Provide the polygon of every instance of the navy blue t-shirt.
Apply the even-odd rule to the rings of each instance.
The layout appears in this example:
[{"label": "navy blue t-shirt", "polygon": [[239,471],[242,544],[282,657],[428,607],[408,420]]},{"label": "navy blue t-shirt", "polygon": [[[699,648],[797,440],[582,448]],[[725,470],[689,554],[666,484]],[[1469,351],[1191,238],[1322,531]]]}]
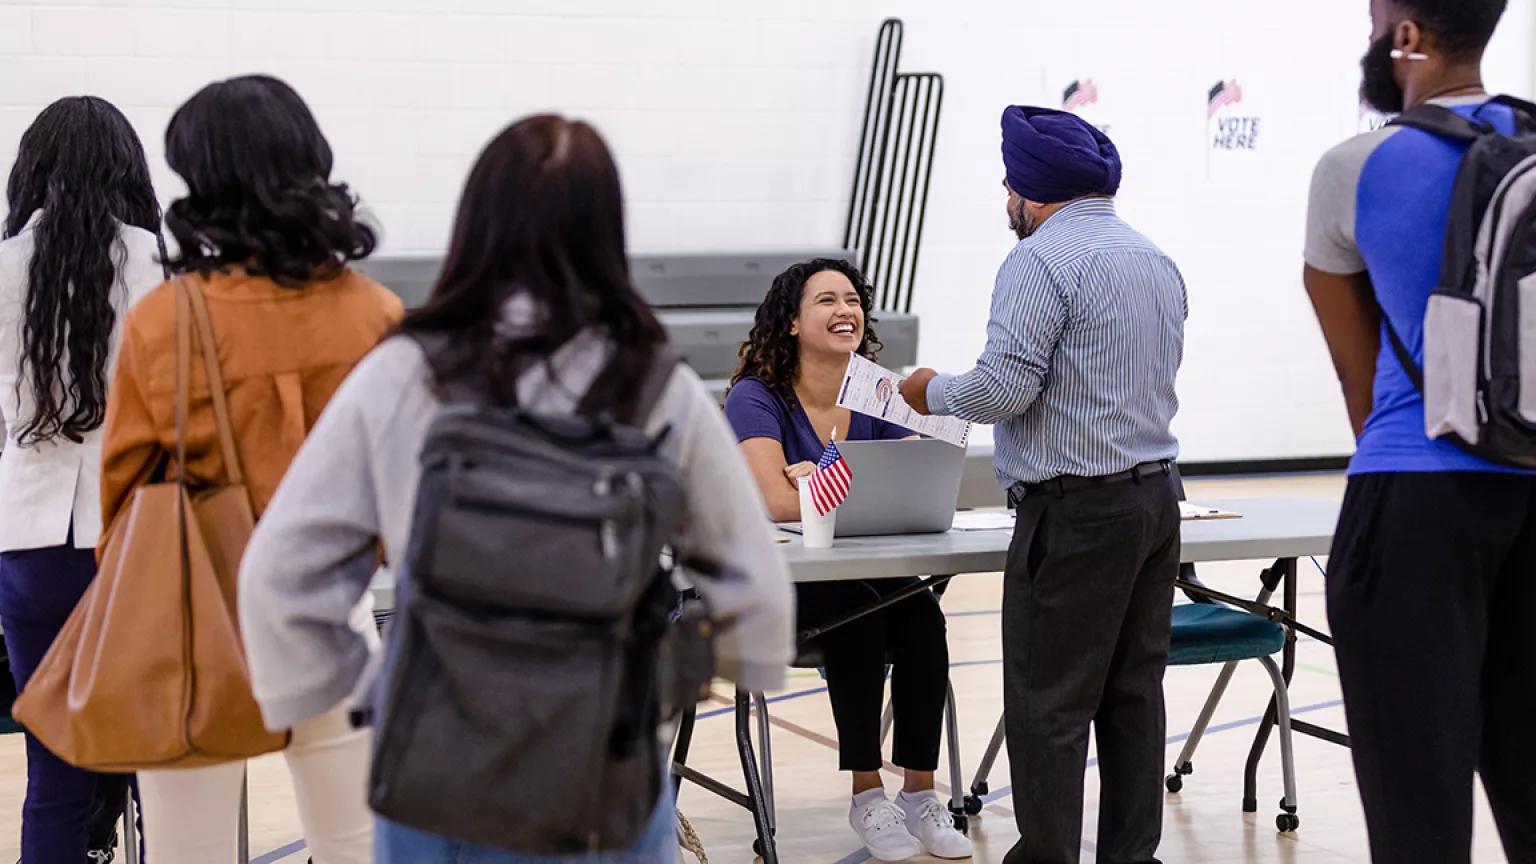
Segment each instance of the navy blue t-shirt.
[{"label": "navy blue t-shirt", "polygon": [[[820,441],[807,415],[797,401],[791,402],[773,391],[758,378],[745,378],[732,387],[725,402],[725,413],[740,442],[755,438],[768,438],[781,442],[787,463],[793,465],[802,462],[818,462],[825,448],[825,442]],[[839,438],[846,441],[895,440],[911,437],[916,433],[894,424],[852,411],[848,430],[839,430]]]}]

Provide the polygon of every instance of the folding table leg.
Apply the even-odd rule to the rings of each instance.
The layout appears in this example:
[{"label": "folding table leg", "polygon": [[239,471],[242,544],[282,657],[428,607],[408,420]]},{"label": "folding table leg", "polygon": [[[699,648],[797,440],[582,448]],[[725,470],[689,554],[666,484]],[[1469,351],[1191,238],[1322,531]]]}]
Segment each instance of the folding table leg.
[{"label": "folding table leg", "polygon": [[738,688],[735,703],[735,721],[738,750],[758,838],[755,849],[766,864],[777,864],[777,856],[773,833],[766,806],[766,800],[760,778],[752,738],[752,724],[750,716],[750,696]]},{"label": "folding table leg", "polygon": [[239,813],[237,848],[237,861],[241,864],[249,864],[250,859],[249,846],[249,795],[248,768],[242,778]]},{"label": "folding table leg", "polygon": [[133,788],[131,783],[126,796],[123,813],[123,841],[125,864],[140,864],[140,857],[138,841],[137,811]]},{"label": "folding table leg", "polygon": [[963,773],[957,715],[957,703],[952,684],[947,684],[945,720],[951,791],[949,807],[957,828],[962,831],[967,830],[968,818],[968,811],[963,790]]},{"label": "folding table leg", "polygon": [[764,793],[770,831],[776,833],[776,811],[771,736],[771,723],[766,696],[762,693],[753,693],[753,701],[756,707],[760,755],[760,775]]}]

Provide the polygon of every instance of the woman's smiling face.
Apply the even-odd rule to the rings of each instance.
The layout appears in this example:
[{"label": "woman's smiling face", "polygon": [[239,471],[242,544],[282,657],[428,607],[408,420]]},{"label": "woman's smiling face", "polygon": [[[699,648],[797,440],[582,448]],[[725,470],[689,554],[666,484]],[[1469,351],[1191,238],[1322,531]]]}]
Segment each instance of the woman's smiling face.
[{"label": "woman's smiling face", "polygon": [[858,350],[864,336],[864,312],[858,291],[845,275],[833,270],[824,270],[813,275],[806,282],[792,332],[796,335],[802,357],[809,352],[825,354],[847,354]]}]

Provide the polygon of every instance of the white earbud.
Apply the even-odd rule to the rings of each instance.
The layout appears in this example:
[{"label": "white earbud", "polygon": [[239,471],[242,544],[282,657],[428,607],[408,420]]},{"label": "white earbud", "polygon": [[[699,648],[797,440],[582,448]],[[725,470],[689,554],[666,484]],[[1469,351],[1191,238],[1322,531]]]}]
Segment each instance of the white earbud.
[{"label": "white earbud", "polygon": [[1429,59],[1428,55],[1423,53],[1417,52],[1408,53],[1400,49],[1393,49],[1390,53],[1390,57],[1395,60],[1425,61]]}]

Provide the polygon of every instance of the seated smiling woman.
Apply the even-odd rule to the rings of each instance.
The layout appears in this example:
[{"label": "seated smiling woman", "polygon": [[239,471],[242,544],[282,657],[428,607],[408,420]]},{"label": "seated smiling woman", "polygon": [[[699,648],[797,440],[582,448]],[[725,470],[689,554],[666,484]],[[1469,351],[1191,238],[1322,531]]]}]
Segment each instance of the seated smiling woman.
[{"label": "seated smiling woman", "polygon": [[[875,859],[895,862],[922,854],[953,859],[970,857],[971,842],[954,828],[951,816],[934,789],[949,666],[944,617],[932,592],[924,592],[818,636],[838,736],[841,768],[854,774],[850,824]],[[828,440],[886,440],[916,437],[909,430],[837,407],[836,401],[851,352],[873,359],[880,342],[866,323],[873,292],[857,269],[842,260],[818,259],[794,265],[776,278],[759,309],[724,408],[773,520],[799,520],[798,478],[811,474]],[[911,578],[797,585],[797,620],[801,629],[830,622],[860,606],[911,585]],[[903,790],[894,803],[886,798],[882,783],[881,724],[887,663],[890,667],[894,720],[894,763],[905,770]]]}]

